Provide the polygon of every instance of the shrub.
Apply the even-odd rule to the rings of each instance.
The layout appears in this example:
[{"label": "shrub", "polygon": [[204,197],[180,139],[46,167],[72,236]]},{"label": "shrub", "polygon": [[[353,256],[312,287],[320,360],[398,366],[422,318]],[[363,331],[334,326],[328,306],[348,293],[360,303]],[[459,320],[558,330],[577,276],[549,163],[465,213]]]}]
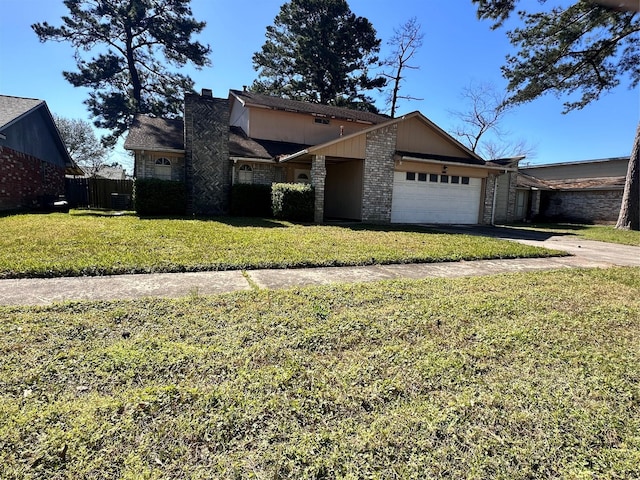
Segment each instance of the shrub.
[{"label": "shrub", "polygon": [[272,185],[272,210],[274,217],[287,220],[296,221],[313,221],[314,215],[314,205],[315,201],[314,190],[312,186],[307,184],[300,184],[278,183]]},{"label": "shrub", "polygon": [[134,202],[136,212],[140,215],[184,215],[186,211],[186,190],[184,182],[155,179],[136,179],[134,185]]},{"label": "shrub", "polygon": [[238,216],[272,217],[271,198],[271,185],[240,184],[232,185],[231,196],[231,208],[230,206],[231,215]]}]

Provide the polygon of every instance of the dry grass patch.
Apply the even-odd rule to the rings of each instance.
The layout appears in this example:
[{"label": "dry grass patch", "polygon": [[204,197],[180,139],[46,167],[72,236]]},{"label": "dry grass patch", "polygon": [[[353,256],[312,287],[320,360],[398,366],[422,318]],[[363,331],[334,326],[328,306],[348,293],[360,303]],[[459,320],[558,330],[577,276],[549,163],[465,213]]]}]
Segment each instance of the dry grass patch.
[{"label": "dry grass patch", "polygon": [[0,478],[381,478],[636,478],[640,476],[640,269],[621,269],[564,271],[449,280],[400,281],[275,291],[256,291],[220,296],[126,302],[77,303],[41,308],[0,308]]}]

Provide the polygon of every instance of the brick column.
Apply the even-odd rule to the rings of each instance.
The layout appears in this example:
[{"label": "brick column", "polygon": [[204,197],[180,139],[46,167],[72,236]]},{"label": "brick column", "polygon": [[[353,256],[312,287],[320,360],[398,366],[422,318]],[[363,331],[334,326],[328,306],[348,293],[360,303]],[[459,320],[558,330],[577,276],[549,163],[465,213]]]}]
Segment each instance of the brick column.
[{"label": "brick column", "polygon": [[516,219],[516,200],[517,194],[516,190],[517,178],[517,172],[507,172],[507,177],[509,182],[508,193],[508,197],[506,217],[506,221],[509,223],[520,219]]},{"label": "brick column", "polygon": [[326,169],[326,158],[322,155],[317,155],[312,158],[311,179],[311,184],[315,190],[315,198],[314,223],[323,223],[324,219],[324,203],[325,191]]},{"label": "brick column", "polygon": [[391,211],[393,187],[394,165],[394,157],[396,148],[397,132],[397,122],[387,127],[372,131],[367,134],[364,167],[364,176],[362,210],[362,220],[368,222],[389,223],[391,219]]},{"label": "brick column", "polygon": [[483,209],[481,220],[482,224],[488,225],[492,224],[492,216],[494,204],[494,197],[496,193],[496,185],[497,175],[489,175],[485,180],[484,199],[482,207]]}]

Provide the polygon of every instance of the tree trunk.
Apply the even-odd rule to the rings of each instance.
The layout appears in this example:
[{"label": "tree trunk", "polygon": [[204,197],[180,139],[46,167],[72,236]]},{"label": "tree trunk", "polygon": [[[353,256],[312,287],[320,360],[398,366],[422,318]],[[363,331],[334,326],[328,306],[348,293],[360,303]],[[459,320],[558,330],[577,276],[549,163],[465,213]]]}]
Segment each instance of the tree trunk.
[{"label": "tree trunk", "polygon": [[640,230],[640,121],[637,127],[634,143],[629,162],[621,208],[617,222],[616,228],[620,229],[635,230]]}]

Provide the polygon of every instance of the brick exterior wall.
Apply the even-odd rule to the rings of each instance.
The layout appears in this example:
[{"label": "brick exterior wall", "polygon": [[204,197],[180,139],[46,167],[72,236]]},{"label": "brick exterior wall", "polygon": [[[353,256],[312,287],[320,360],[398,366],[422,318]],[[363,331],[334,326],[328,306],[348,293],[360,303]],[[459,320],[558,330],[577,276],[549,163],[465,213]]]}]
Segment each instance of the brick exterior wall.
[{"label": "brick exterior wall", "polygon": [[484,190],[484,196],[483,201],[481,205],[482,211],[481,220],[481,224],[486,224],[488,225],[492,223],[493,204],[494,194],[495,185],[498,177],[494,175],[490,175],[485,179]]},{"label": "brick exterior wall", "polygon": [[232,168],[235,170],[234,175],[235,179],[235,183],[239,183],[239,170],[242,165],[248,165],[251,167],[253,176],[252,184],[269,185],[273,183],[280,183],[286,181],[286,176],[283,168],[272,164],[258,163],[254,163],[246,161],[238,161]]},{"label": "brick exterior wall", "polygon": [[517,172],[509,172],[505,174],[508,178],[509,184],[508,194],[507,211],[507,217],[506,221],[510,223],[522,219],[516,219],[516,197],[517,191],[516,186]]},{"label": "brick exterior wall", "polygon": [[8,210],[33,207],[40,196],[49,195],[57,196],[65,194],[65,169],[43,161],[35,157],[21,153],[4,146],[0,146],[0,210]]},{"label": "brick exterior wall", "polygon": [[228,100],[188,93],[185,97],[185,180],[187,191],[187,212],[192,214],[211,215],[223,215],[228,213],[229,209],[231,182],[231,162],[229,156],[229,113]]},{"label": "brick exterior wall", "polygon": [[602,191],[545,191],[542,195],[540,214],[544,217],[552,219],[559,219],[600,222],[616,222],[621,206],[623,190],[604,190]]},{"label": "brick exterior wall", "polygon": [[325,181],[326,183],[326,161],[325,156],[318,155],[313,158],[311,172],[311,185],[315,188],[314,221],[316,223],[323,223],[324,219]]},{"label": "brick exterior wall", "polygon": [[171,163],[171,180],[176,181],[185,181],[185,162],[184,157],[179,156],[175,156],[175,154],[147,153],[144,154],[136,153],[136,167],[137,169],[135,173],[136,178],[155,178],[155,163],[158,158],[164,157],[169,159]]},{"label": "brick exterior wall", "polygon": [[393,187],[394,159],[396,145],[398,124],[394,123],[390,126],[367,133],[364,167],[364,177],[362,211],[362,221],[378,223],[389,223],[391,219],[391,211]]}]

